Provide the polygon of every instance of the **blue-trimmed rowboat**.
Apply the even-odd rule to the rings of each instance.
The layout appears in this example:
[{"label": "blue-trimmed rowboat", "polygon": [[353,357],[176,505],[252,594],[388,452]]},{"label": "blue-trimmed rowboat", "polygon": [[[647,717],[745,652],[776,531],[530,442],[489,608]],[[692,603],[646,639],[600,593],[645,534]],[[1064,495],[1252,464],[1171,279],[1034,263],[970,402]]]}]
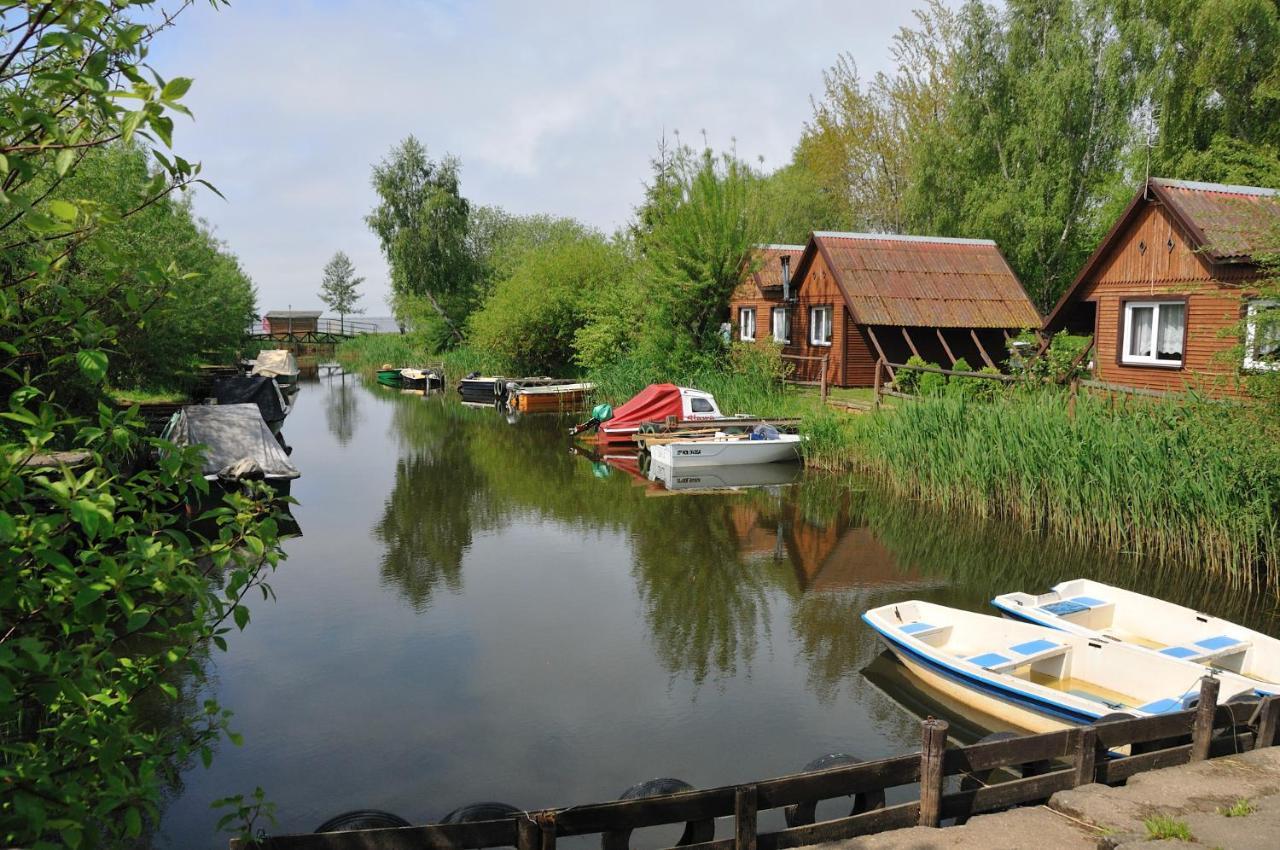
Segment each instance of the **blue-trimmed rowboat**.
[{"label": "blue-trimmed rowboat", "polygon": [[1259,692],[1280,694],[1280,640],[1190,608],[1090,580],[1078,579],[1057,584],[1047,593],[1036,595],[1020,592],[1001,594],[991,603],[1008,617],[1098,640],[1134,644],[1150,652],[1235,673],[1252,680]]},{"label": "blue-trimmed rowboat", "polygon": [[[1191,708],[1199,692],[1199,681],[1206,671],[1196,664],[1168,656],[1157,655],[1127,644],[1091,639],[1035,625],[919,601],[906,601],[865,611],[862,619],[876,631],[902,663],[925,683],[953,699],[1018,728],[1034,732],[1051,731],[1121,713],[1137,718]],[[1237,694],[1254,694],[1254,683],[1240,676],[1222,672],[1219,699],[1224,701]]]}]

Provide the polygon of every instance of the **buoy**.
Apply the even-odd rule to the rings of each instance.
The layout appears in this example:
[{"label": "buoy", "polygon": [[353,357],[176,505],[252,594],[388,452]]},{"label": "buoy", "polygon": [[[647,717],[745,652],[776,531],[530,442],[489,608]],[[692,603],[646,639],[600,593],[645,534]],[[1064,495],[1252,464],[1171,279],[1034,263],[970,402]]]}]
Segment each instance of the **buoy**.
[{"label": "buoy", "polygon": [[321,833],[352,830],[412,826],[409,822],[393,813],[374,809],[364,809],[345,812],[327,820],[314,830],[314,833]]},{"label": "buoy", "polygon": [[[661,796],[694,790],[693,785],[676,778],[665,777],[653,779],[633,785],[620,795],[619,800],[630,800]],[[713,818],[687,822],[684,831],[675,846],[682,846],[710,841],[714,839],[715,827]],[[628,850],[632,829],[603,832],[601,838],[601,850]]]},{"label": "buoy", "polygon": [[446,814],[438,823],[444,824],[452,824],[506,819],[521,814],[522,810],[506,803],[489,801],[475,803],[459,807]]},{"label": "buoy", "polygon": [[[784,809],[784,815],[788,828],[815,823],[816,818],[816,809],[818,800],[791,805]],[[810,772],[824,770],[836,767],[861,764],[862,760],[852,755],[844,753],[831,753],[812,760],[803,767],[802,772]],[[861,792],[854,795],[854,803],[849,815],[853,815],[884,808],[885,804],[884,790],[880,789],[875,791]]]}]

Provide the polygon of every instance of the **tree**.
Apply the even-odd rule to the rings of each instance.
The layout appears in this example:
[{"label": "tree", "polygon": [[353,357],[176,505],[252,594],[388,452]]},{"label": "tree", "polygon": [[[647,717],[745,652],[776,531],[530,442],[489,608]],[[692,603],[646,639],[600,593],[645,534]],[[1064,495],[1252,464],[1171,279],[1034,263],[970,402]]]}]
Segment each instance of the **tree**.
[{"label": "tree", "polygon": [[422,145],[412,134],[392,150],[389,156],[373,168],[372,184],[381,200],[365,220],[378,239],[390,267],[395,311],[402,320],[416,310],[411,302],[425,299],[455,344],[463,340],[461,324],[474,305],[474,275],[468,243],[469,202],[459,194],[459,161],[447,155],[442,162],[431,161]]},{"label": "tree", "polygon": [[348,256],[343,251],[337,251],[324,268],[321,288],[319,294],[322,301],[340,315],[340,328],[347,314],[358,314],[363,312],[363,308],[356,307],[361,295],[357,290],[365,278],[355,276],[355,269]]}]

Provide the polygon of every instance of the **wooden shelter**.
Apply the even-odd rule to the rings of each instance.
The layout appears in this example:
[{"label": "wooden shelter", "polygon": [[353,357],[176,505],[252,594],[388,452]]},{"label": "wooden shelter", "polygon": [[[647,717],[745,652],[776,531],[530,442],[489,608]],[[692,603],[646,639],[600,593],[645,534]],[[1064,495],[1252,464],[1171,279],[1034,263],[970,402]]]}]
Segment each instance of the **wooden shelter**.
[{"label": "wooden shelter", "polygon": [[[1193,386],[1221,396],[1238,394],[1241,371],[1280,367],[1280,337],[1272,323],[1251,326],[1241,320],[1275,307],[1273,302],[1257,298],[1257,282],[1265,275],[1258,258],[1280,251],[1280,195],[1270,189],[1150,178],[1137,193],[1045,321],[1049,335],[1063,330],[1092,336],[1095,377],[1107,383],[1159,391],[1181,391]],[[1244,358],[1238,357],[1242,325],[1247,335]]]},{"label": "wooden shelter", "polygon": [[294,310],[274,310],[264,314],[262,324],[264,333],[276,338],[282,339],[316,333],[318,329],[322,311]]},{"label": "wooden shelter", "polygon": [[1041,326],[1041,316],[992,240],[815,231],[805,246],[762,246],[758,256],[759,270],[747,276],[730,301],[736,339],[750,341],[768,336],[783,344],[784,354],[815,359],[797,361],[796,376],[803,380],[819,380],[820,358],[827,357],[827,383],[840,387],[872,386],[878,360],[900,364],[914,354],[948,368],[962,357],[974,368],[999,365],[1005,358],[1008,333]]}]

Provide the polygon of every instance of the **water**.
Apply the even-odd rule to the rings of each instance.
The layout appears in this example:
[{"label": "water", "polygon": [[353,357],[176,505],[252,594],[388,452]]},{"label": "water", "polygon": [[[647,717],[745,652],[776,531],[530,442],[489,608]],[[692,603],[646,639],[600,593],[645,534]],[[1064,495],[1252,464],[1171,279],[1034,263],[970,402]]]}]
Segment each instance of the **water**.
[{"label": "water", "polygon": [[252,624],[211,659],[208,690],[233,711],[244,746],[222,745],[211,769],[192,765],[166,807],[155,844],[175,848],[225,847],[210,800],[263,786],[277,806],[278,831],[309,831],[339,811],[368,807],[390,810],[413,822],[433,821],[459,805],[495,799],[526,808],[603,801],[644,779],[672,775],[702,788],[789,773],[822,754],[842,751],[873,759],[918,749],[918,712],[937,708],[903,682],[857,615],[869,607],[912,596],[981,611],[996,592],[1039,589],[1072,576],[1096,577],[1275,630],[1275,610],[1246,594],[1228,594],[1179,567],[1076,551],[1011,528],[943,519],[860,484],[822,475],[735,493],[668,492],[617,467],[572,454],[562,420],[527,418],[511,425],[494,410],[466,408],[449,399],[403,395],[337,377],[304,385],[285,431],[304,476],[293,487],[303,536],[286,544],[289,557],[272,580],[278,600],[252,605]]}]

